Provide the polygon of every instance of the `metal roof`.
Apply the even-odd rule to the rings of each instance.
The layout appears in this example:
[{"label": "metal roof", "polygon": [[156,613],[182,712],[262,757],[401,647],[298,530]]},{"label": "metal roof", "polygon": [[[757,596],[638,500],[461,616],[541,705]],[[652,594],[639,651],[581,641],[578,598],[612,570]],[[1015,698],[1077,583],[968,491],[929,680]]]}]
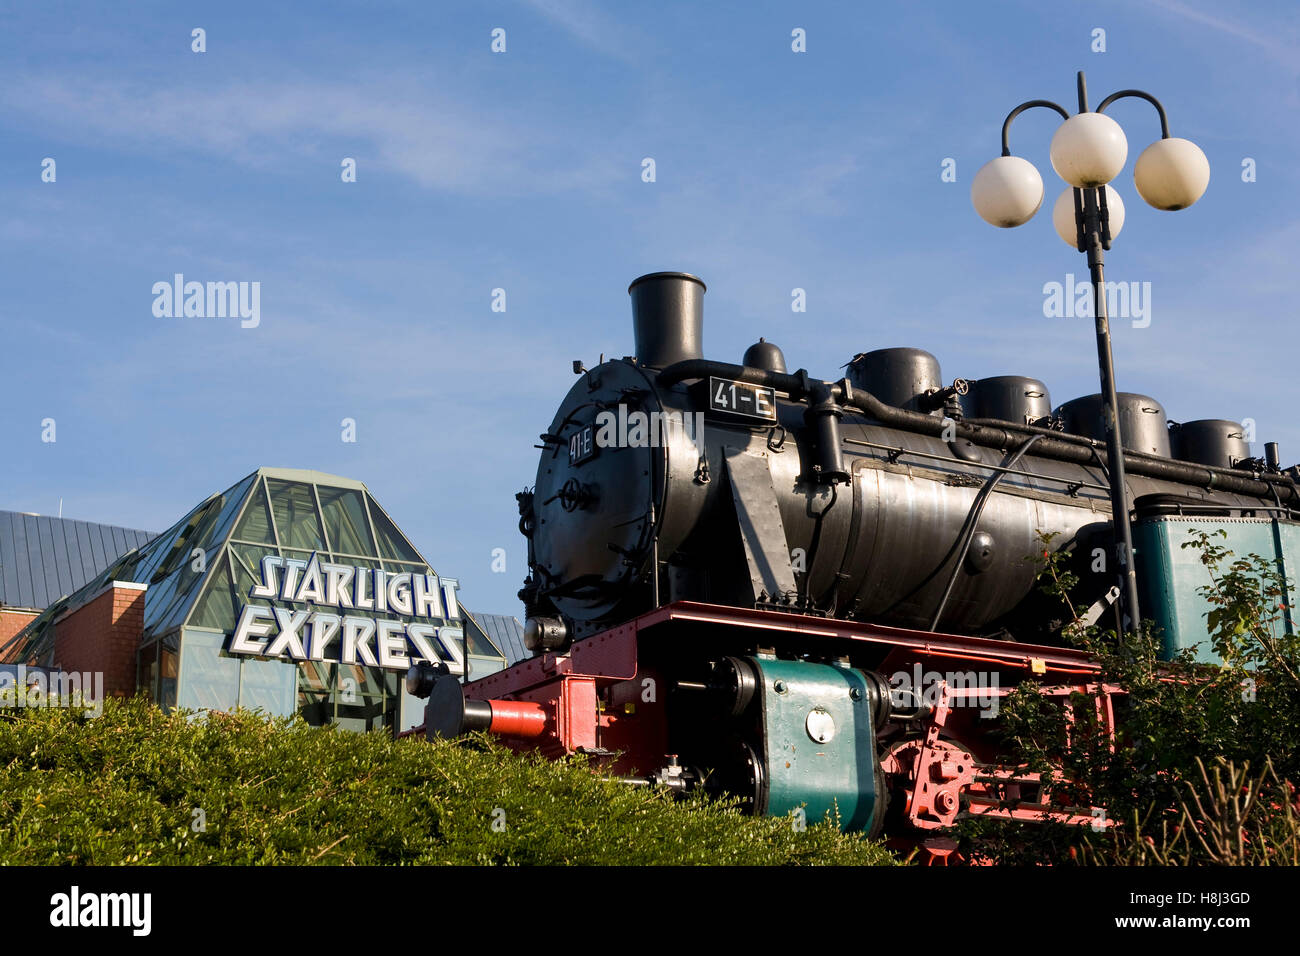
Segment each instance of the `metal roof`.
[{"label": "metal roof", "polygon": [[358,480],[310,469],[301,469],[278,467],[260,467],[257,472],[263,476],[272,479],[319,484],[335,487],[349,488],[358,490],[369,491],[364,483]]},{"label": "metal roof", "polygon": [[523,627],[519,620],[513,616],[478,613],[474,616],[494,644],[503,652],[508,666],[512,666],[522,660],[530,659],[533,655],[523,644]]},{"label": "metal roof", "polygon": [[0,510],[0,606],[42,610],[62,597],[79,589],[128,551],[142,546],[155,537],[155,533],[83,521]]}]

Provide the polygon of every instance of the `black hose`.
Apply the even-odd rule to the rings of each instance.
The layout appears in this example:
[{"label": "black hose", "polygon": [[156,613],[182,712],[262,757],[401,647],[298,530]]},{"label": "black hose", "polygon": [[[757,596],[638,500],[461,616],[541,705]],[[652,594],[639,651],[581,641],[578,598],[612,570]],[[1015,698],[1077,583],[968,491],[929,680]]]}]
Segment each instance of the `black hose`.
[{"label": "black hose", "polygon": [[968,417],[961,420],[967,424],[997,427],[1013,426],[1019,431],[1029,434],[1037,434],[1072,443],[1104,446],[1105,443],[1083,436],[1044,427],[1027,424],[1020,424],[998,419]]},{"label": "black hose", "polygon": [[834,506],[839,498],[836,484],[830,484],[831,501],[815,516],[811,513],[812,499],[808,500],[808,511],[809,517],[815,517],[814,530],[806,558],[806,568],[802,587],[796,590],[803,606],[810,606],[812,600],[810,590],[812,575],[821,540],[824,519],[827,514]]},{"label": "black hose", "polygon": [[[982,512],[992,492],[1007,472],[998,470],[990,476],[976,496],[958,539],[960,543],[955,558],[953,569],[942,597],[935,611],[929,627],[929,631],[935,631],[954,587],[967,554]],[[1032,435],[1017,448],[1003,464],[1003,468],[1012,468],[1035,443],[1044,440],[1043,435]]]},{"label": "black hose", "polygon": [[673,364],[659,373],[655,381],[663,389],[688,379],[703,379],[713,376],[772,388],[785,393],[796,399],[803,398],[813,385],[821,383],[803,370],[793,373],[779,373],[756,368],[701,359],[692,359]]}]

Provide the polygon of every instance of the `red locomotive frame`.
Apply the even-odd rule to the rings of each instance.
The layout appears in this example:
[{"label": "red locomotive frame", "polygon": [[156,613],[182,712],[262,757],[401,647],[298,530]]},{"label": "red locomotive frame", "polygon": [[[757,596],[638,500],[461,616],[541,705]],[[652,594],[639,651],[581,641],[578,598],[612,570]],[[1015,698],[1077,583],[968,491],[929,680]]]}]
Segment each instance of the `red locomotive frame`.
[{"label": "red locomotive frame", "polygon": [[1068,807],[1053,800],[1050,785],[1037,774],[996,763],[987,728],[965,704],[976,695],[1004,697],[1025,681],[1033,681],[1040,693],[1063,699],[1076,692],[1092,699],[1099,729],[1114,739],[1113,697],[1123,691],[1101,681],[1097,663],[1080,650],[914,630],[767,610],[755,610],[683,601],[655,609],[621,625],[573,643],[564,653],[546,653],[465,685],[465,700],[484,702],[492,708],[488,730],[516,750],[536,749],[552,758],[578,753],[593,754],[606,772],[634,775],[677,763],[669,748],[666,705],[674,677],[655,665],[655,647],[669,641],[680,656],[692,633],[705,627],[717,646],[782,646],[858,662],[872,661],[877,672],[974,664],[999,677],[994,688],[951,687],[941,680],[930,703],[905,719],[922,733],[891,741],[894,723],[878,729],[886,787],[908,832],[892,836],[895,847],[918,846],[928,862],[946,862],[955,844],[936,835],[963,816],[983,816],[1023,823],[1050,821],[1101,828],[1111,826],[1101,807]]}]

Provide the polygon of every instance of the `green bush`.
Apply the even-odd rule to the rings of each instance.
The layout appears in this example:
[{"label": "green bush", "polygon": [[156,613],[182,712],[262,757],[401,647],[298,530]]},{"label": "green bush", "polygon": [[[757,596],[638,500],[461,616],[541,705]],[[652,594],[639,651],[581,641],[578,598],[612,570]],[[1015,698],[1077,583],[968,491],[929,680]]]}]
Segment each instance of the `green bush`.
[{"label": "green bush", "polygon": [[1106,864],[1215,865],[1300,864],[1300,689],[1300,637],[1286,632],[1283,612],[1293,600],[1276,564],[1254,555],[1236,557],[1217,540],[1224,535],[1193,530],[1183,547],[1194,550],[1207,570],[1209,583],[1199,591],[1210,606],[1206,619],[1207,640],[1223,662],[1220,666],[1197,663],[1187,651],[1171,662],[1161,660],[1161,643],[1147,621],[1138,634],[1120,634],[1082,625],[1069,596],[1078,579],[1062,570],[1061,554],[1050,554],[1051,535],[1043,535],[1044,551],[1040,564],[1044,590],[1062,602],[1064,640],[1089,652],[1099,662],[1104,680],[1125,690],[1115,701],[1120,726],[1116,745],[1097,723],[1090,699],[1073,700],[1076,722],[1067,737],[1063,709],[1026,685],[1008,699],[1002,713],[1006,760],[1056,777],[1056,797],[1078,806],[1104,808],[1109,826],[1102,832],[1051,824],[1011,831],[973,820],[962,827],[968,850],[1002,862],[1074,861]]},{"label": "green bush", "polygon": [[667,794],[605,780],[581,759],[557,762],[515,754],[482,737],[436,743],[308,726],[245,712],[198,717],[164,712],[142,700],[109,700],[98,719],[65,708],[0,711],[0,864],[140,864],[889,864],[893,857],[879,845],[818,822],[798,831],[789,819],[748,818],[724,803],[697,798],[676,802]]}]

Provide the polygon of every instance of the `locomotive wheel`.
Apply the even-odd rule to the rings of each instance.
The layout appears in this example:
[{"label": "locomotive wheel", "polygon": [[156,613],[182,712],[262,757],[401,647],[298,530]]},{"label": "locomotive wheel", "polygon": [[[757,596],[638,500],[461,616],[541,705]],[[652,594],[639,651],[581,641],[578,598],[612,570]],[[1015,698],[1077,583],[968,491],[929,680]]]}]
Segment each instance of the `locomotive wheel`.
[{"label": "locomotive wheel", "polygon": [[924,744],[924,737],[914,736],[897,742],[886,750],[880,761],[881,769],[896,791],[894,803],[895,812],[890,819],[891,828],[901,825],[911,828],[936,829],[952,826],[961,811],[961,794],[971,789],[983,789],[973,783],[977,768],[977,762],[972,752],[957,741],[940,737],[935,746],[940,752],[944,777],[925,781],[926,804],[920,819],[914,822],[908,819],[914,796],[912,778],[914,766]]},{"label": "locomotive wheel", "polygon": [[871,824],[865,835],[870,839],[876,839],[880,837],[885,828],[886,821],[893,803],[890,792],[887,787],[888,781],[882,765],[882,761],[878,758],[875,763],[874,775],[876,792],[876,805]]},{"label": "locomotive wheel", "polygon": [[765,768],[761,758],[751,745],[737,736],[717,750],[717,760],[711,761],[713,768],[707,779],[707,788],[716,794],[725,794],[739,797],[743,810],[759,816],[767,810],[767,782]]}]

